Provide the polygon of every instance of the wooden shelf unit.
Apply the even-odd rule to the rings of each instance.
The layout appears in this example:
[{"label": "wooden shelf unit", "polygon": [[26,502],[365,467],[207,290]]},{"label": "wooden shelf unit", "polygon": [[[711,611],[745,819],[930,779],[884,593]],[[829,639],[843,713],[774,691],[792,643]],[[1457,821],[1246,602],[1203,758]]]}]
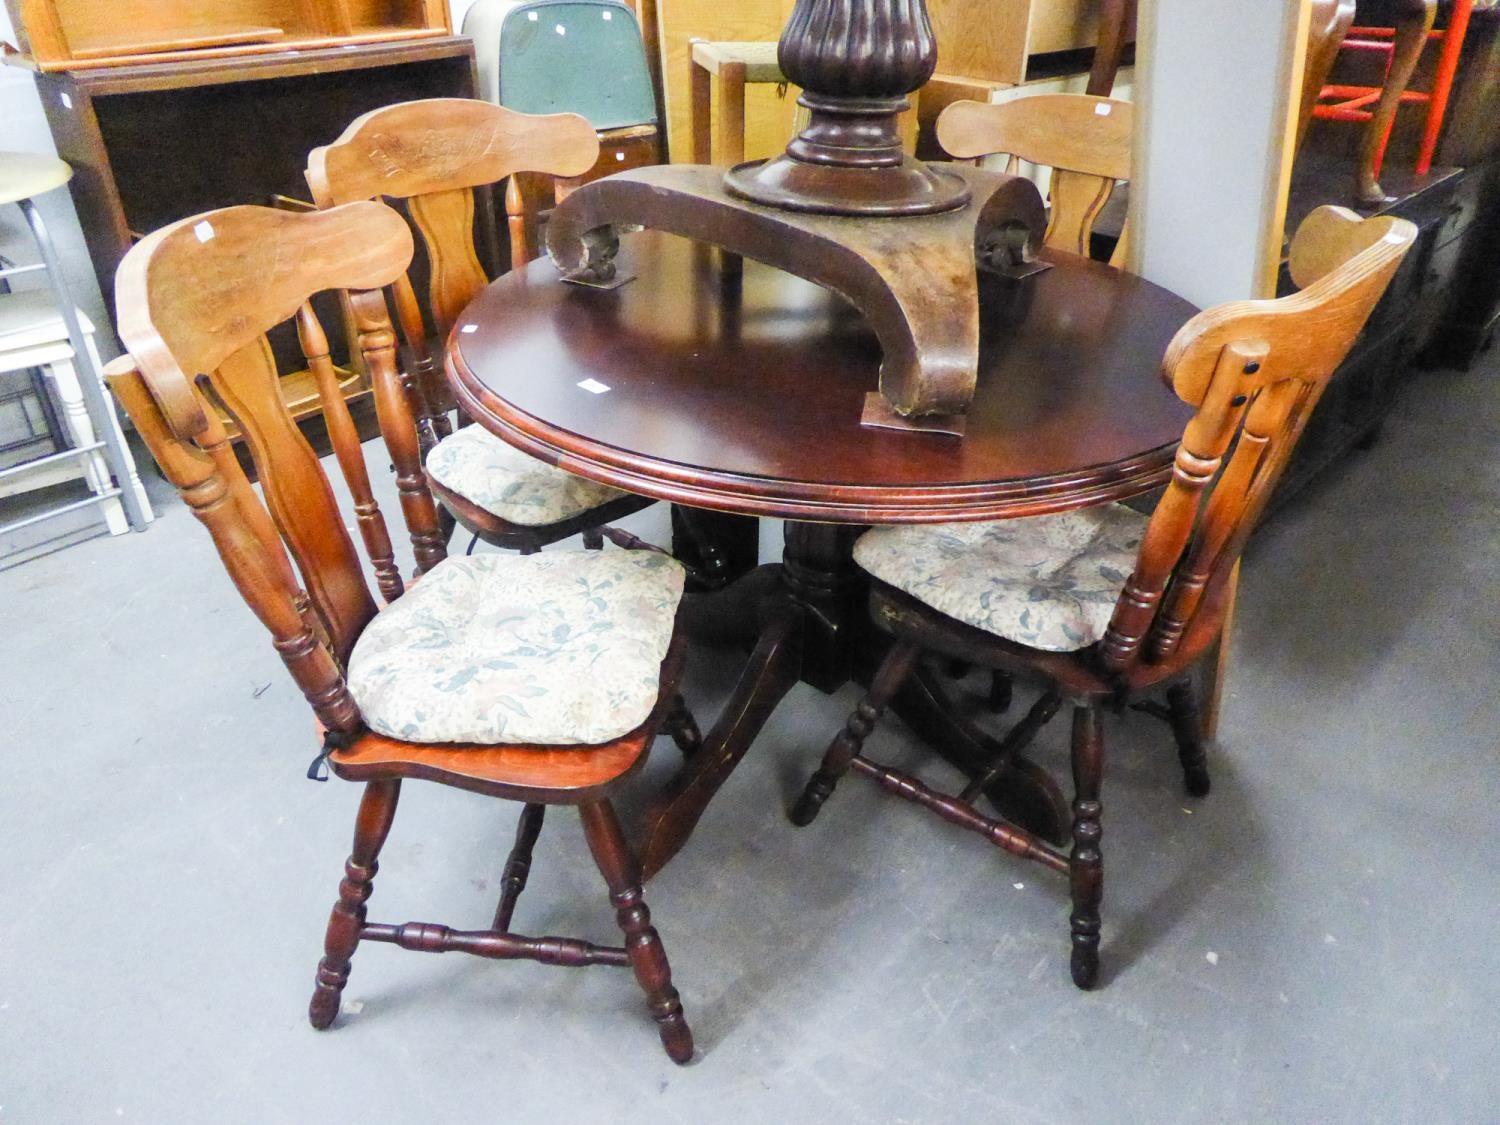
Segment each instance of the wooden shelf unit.
[{"label": "wooden shelf unit", "polygon": [[215,0],[211,5],[198,0],[6,0],[25,57],[22,63],[44,72],[138,65],[144,63],[209,58],[231,58],[322,47],[352,45],[452,35],[447,0]]},{"label": "wooden shelf unit", "polygon": [[[37,73],[38,90],[60,155],[74,167],[73,197],[105,303],[113,316],[114,276],[119,263],[138,235],[197,213],[238,204],[271,205],[276,198],[309,199],[304,173],[308,151],[336,139],[355,116],[394,102],[435,97],[474,97],[477,88],[471,40],[447,36],[381,44],[345,44],[339,47],[224,58],[203,55],[186,62],[154,60],[136,65]],[[334,361],[353,370],[339,299],[325,293],[314,304],[332,343]],[[281,371],[295,373],[306,366],[291,326],[282,326],[271,337]],[[367,378],[358,373],[345,380],[346,396],[352,403],[369,395]],[[291,373],[283,393],[293,407],[308,397]],[[418,267],[418,292],[425,292],[425,276]]]}]

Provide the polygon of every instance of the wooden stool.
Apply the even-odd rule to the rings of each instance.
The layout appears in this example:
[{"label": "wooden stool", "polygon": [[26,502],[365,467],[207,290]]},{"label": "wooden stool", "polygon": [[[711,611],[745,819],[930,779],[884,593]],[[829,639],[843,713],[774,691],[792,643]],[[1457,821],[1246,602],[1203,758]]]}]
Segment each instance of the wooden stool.
[{"label": "wooden stool", "polygon": [[[774,42],[711,42],[699,40],[691,44],[691,107],[692,163],[712,164],[712,139],[717,131],[721,148],[721,164],[732,166],[745,161],[745,87],[747,83],[783,85],[786,81],[777,59],[778,44]],[[713,98],[713,86],[716,79],[719,87],[717,102]]]},{"label": "wooden stool", "polygon": [[[713,42],[698,40],[692,42],[690,112],[692,145],[691,163],[733,166],[745,161],[745,88],[747,84],[786,84],[777,56],[777,42]],[[901,118],[904,147],[914,153],[918,119],[914,109],[904,112]],[[804,124],[806,111],[799,106],[790,133],[794,133]],[[713,140],[716,135],[720,146],[720,160],[713,160]],[[717,99],[712,91],[716,80],[718,85]]]},{"label": "wooden stool", "polygon": [[[1368,123],[1360,154],[1358,190],[1361,203],[1376,204],[1387,198],[1378,183],[1389,138],[1400,105],[1423,104],[1427,109],[1415,170],[1417,176],[1427,176],[1434,158],[1472,12],[1473,0],[1453,0],[1446,27],[1433,30],[1437,0],[1410,0],[1395,27],[1352,26],[1338,49],[1385,56],[1386,80],[1378,87],[1333,84],[1323,86],[1312,114],[1319,119]],[[1441,44],[1432,86],[1425,92],[1407,88],[1424,48],[1430,41]]]}]

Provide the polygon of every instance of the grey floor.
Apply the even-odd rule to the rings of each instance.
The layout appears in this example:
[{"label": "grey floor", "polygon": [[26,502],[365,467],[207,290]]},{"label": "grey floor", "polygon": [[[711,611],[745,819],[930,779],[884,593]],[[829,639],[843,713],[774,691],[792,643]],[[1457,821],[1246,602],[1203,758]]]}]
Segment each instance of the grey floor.
[{"label": "grey floor", "polygon": [[[1247,561],[1235,658],[1210,799],[1186,801],[1164,730],[1137,714],[1107,724],[1105,980],[1095,994],[1077,993],[1066,977],[1065,885],[853,780],[809,830],[794,830],[782,815],[789,798],[856,696],[799,689],[775,717],[682,856],[647,888],[701,1047],[695,1064],[679,1070],[664,1059],[628,974],[606,968],[573,971],[366,947],[357,956],[341,1027],[317,1035],[302,1016],[358,793],[301,779],[312,745],[308,712],[255,621],[235,598],[201,528],[173,501],[149,534],[90,542],[0,574],[0,670],[6,779],[0,791],[0,1122],[621,1121],[836,1122],[1492,1122],[1500,1119],[1496,962],[1500,696],[1500,361],[1470,373],[1419,376],[1374,451],[1346,460],[1262,534]],[[382,863],[371,918],[480,925],[490,914],[515,807],[411,783]],[[614,937],[575,819],[554,815],[516,921],[529,932]],[[689,697],[706,720],[733,681],[735,657],[708,651],[692,667]],[[872,754],[910,765],[927,761],[894,722],[872,740]],[[1061,770],[1066,729],[1055,723],[1039,740],[1040,760]],[[664,742],[641,786],[661,780],[675,759]]]}]

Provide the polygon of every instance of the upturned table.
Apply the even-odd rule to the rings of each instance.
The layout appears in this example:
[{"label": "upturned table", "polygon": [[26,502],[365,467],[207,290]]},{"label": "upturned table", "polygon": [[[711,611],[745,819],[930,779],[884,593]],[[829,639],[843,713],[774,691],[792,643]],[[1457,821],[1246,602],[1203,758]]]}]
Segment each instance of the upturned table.
[{"label": "upturned table", "polygon": [[[698,753],[689,758],[648,809],[641,851],[649,875],[677,852],[782,698],[801,680],[826,693],[871,672],[884,645],[865,613],[865,580],[851,559],[852,544],[866,525],[1013,519],[1130,498],[1164,483],[1189,411],[1159,379],[1161,358],[1173,334],[1196,310],[1191,304],[1140,278],[1064,253],[1043,251],[1053,268],[1021,284],[981,279],[982,340],[978,388],[963,437],[864,427],[860,420],[865,397],[876,387],[881,350],[855,309],[835,294],[778,270],[670,235],[646,232],[625,237],[618,262],[635,280],[610,291],[565,284],[550,261],[539,260],[496,281],[464,312],[451,337],[447,369],[459,399],[480,425],[527,453],[584,477],[673,503],[786,521],[783,562],[761,567],[725,591],[688,598],[682,617],[691,636],[754,642],[745,671]],[[949,760],[974,776],[992,755],[996,741],[956,715],[936,674],[928,673],[893,704],[893,710]],[[1055,841],[1064,837],[1068,816],[1062,793],[1047,773],[1021,757],[986,794],[1004,816]],[[827,732],[810,732],[810,767]]]}]

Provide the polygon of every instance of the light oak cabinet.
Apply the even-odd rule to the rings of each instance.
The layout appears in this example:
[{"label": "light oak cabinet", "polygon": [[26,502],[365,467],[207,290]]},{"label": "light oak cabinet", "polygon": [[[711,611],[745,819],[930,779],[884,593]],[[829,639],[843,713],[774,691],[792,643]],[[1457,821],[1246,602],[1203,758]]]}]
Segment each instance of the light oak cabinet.
[{"label": "light oak cabinet", "polygon": [[208,58],[225,58],[324,46],[382,42],[451,34],[447,0],[213,0],[212,4],[196,0],[5,0],[30,65],[43,72]]}]

